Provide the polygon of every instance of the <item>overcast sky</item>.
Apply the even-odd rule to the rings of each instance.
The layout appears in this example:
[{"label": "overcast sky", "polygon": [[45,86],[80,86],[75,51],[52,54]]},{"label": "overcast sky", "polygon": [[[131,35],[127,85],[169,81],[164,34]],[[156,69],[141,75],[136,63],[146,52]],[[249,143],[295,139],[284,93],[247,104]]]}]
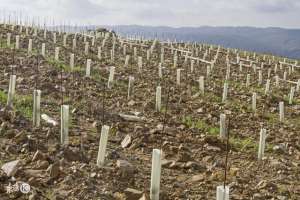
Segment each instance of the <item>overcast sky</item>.
[{"label": "overcast sky", "polygon": [[200,26],[204,25],[219,26],[244,26],[275,27],[300,28],[300,0],[0,0],[0,4],[1,18],[3,15],[3,11],[22,11],[23,14],[55,18],[57,20],[71,21],[74,23],[102,25],[132,24],[147,25],[165,25],[178,27],[181,26]]}]

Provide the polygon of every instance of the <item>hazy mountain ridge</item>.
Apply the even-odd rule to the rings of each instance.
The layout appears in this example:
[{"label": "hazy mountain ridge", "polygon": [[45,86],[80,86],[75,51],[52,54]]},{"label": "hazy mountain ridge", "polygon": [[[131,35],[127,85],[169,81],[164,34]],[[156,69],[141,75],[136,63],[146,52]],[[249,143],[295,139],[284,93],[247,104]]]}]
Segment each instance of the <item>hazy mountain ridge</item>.
[{"label": "hazy mountain ridge", "polygon": [[127,35],[143,35],[144,37],[151,38],[157,37],[161,39],[165,39],[167,38],[188,41],[193,41],[214,44],[218,44],[226,47],[244,49],[242,50],[254,51],[264,53],[271,53],[276,55],[289,57],[292,58],[300,58],[300,29],[267,28],[241,27],[212,27],[208,26],[198,27],[184,27],[176,28],[164,26],[150,26],[128,25],[119,25],[115,26],[101,26],[106,28],[115,30],[119,33]]}]

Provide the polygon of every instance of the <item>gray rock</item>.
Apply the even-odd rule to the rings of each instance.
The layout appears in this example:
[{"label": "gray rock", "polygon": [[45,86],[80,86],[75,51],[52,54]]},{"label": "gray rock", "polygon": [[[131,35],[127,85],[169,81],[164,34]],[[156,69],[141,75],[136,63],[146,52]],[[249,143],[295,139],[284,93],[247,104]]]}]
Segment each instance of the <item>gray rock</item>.
[{"label": "gray rock", "polygon": [[9,176],[14,176],[17,171],[21,161],[19,160],[14,160],[16,161],[12,161],[4,164],[1,168],[7,175],[7,176],[11,177]]},{"label": "gray rock", "polygon": [[144,192],[135,189],[129,188],[127,188],[124,192],[126,196],[126,199],[129,200],[138,200],[142,197],[143,193]]},{"label": "gray rock", "polygon": [[32,161],[35,162],[33,161],[43,160],[44,159],[44,155],[38,150],[37,150],[33,157]]},{"label": "gray rock", "polygon": [[52,164],[48,167],[47,172],[49,172],[49,174],[51,178],[55,178],[59,176],[60,172],[60,167],[59,162],[55,162],[57,163]]},{"label": "gray rock", "polygon": [[191,177],[191,178],[187,181],[191,183],[200,182],[204,180],[204,175],[202,174],[197,174],[199,175],[195,175]]},{"label": "gray rock", "polygon": [[116,162],[117,167],[121,173],[122,176],[131,176],[136,170],[134,166],[132,164],[125,160],[117,160],[117,164]]},{"label": "gray rock", "polygon": [[128,134],[127,134],[121,143],[122,148],[127,148],[129,145],[130,147],[130,145],[132,141],[131,136]]}]

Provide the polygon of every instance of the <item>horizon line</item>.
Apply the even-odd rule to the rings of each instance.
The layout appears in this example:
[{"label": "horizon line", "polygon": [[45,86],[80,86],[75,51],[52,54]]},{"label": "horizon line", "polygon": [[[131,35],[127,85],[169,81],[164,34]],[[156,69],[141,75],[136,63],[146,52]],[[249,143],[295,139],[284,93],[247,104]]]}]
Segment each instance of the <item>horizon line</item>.
[{"label": "horizon line", "polygon": [[299,28],[290,28],[286,27],[270,26],[265,27],[255,26],[250,26],[246,25],[240,26],[242,25],[235,26],[225,25],[227,26],[221,25],[223,26],[213,25],[209,25],[191,26],[178,26],[160,25],[151,25],[133,24],[118,24],[110,25],[106,24],[98,25],[70,25],[65,25],[61,24],[63,25],[50,25],[46,27],[50,27],[66,26],[73,27],[101,27],[110,26],[108,27],[132,26],[149,27],[156,28],[160,27],[176,29],[187,28],[202,28],[206,27],[213,28],[247,28],[266,29],[277,29],[296,30],[300,30],[300,26]]}]

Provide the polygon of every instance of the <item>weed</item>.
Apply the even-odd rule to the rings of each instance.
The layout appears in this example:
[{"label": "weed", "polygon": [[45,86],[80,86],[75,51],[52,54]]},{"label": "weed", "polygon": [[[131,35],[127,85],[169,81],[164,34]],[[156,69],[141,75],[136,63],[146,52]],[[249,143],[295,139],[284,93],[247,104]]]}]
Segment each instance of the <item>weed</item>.
[{"label": "weed", "polygon": [[[15,110],[20,112],[23,116],[29,119],[33,118],[32,117],[33,99],[31,95],[15,95],[14,100],[14,108]],[[7,94],[4,93],[4,91],[0,91],[0,100],[1,104],[6,104],[7,102]]]},{"label": "weed", "polygon": [[[71,67],[65,64],[61,61],[58,61],[53,58],[48,58],[46,59],[49,64],[55,67],[60,70],[61,70],[61,67],[64,71],[68,72],[72,72],[71,68],[69,68]],[[73,71],[74,72],[82,72],[85,70],[79,66],[74,66]]]},{"label": "weed", "polygon": [[219,129],[220,128],[211,126],[204,121],[200,119],[193,121],[192,117],[190,116],[186,116],[182,118],[182,123],[186,125],[189,128],[194,128],[198,130],[199,131],[203,131],[208,133],[209,135],[216,136],[219,134]]}]

